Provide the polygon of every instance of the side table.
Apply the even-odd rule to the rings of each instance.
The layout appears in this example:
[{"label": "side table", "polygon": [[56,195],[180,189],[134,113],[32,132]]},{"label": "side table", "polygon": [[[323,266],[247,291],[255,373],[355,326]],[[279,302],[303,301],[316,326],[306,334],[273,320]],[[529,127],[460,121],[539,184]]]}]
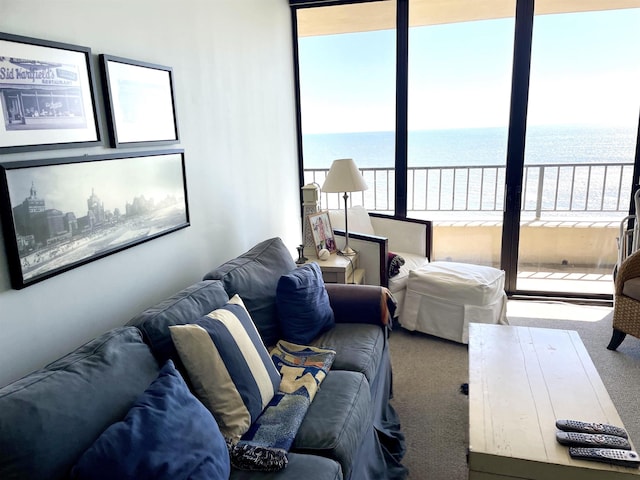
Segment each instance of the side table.
[{"label": "side table", "polygon": [[343,256],[333,252],[328,260],[322,260],[315,258],[311,258],[304,264],[313,262],[317,263],[322,271],[323,279],[326,283],[361,284],[365,284],[365,270],[358,267],[358,254],[351,256]]}]

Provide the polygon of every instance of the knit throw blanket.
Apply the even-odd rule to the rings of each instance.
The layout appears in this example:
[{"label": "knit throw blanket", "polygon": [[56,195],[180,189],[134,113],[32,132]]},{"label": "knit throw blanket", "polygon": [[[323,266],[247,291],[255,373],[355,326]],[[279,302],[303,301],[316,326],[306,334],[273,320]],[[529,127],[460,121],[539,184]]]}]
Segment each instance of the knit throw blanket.
[{"label": "knit throw blanket", "polygon": [[320,385],[332,365],[336,352],[330,349],[298,345],[280,340],[271,352],[272,359],[282,377],[279,389],[272,400],[250,428],[236,444],[228,443],[232,465],[238,469],[260,471],[276,471],[286,467],[288,462],[287,455],[300,425]]}]

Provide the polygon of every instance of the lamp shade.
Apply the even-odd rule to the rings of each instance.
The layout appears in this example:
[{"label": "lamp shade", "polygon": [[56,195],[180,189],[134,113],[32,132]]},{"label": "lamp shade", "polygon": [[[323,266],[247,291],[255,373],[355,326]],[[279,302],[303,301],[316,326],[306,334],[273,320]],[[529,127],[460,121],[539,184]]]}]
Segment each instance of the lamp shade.
[{"label": "lamp shade", "polygon": [[355,192],[367,190],[368,187],[353,159],[338,159],[333,162],[322,187],[322,191],[326,193]]}]

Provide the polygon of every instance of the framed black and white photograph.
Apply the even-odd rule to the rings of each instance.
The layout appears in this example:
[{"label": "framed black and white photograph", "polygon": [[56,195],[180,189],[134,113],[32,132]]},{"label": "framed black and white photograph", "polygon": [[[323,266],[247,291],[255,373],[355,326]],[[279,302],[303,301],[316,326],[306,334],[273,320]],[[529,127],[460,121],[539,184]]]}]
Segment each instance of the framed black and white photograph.
[{"label": "framed black and white photograph", "polygon": [[134,146],[146,144],[163,144],[178,143],[179,137],[175,101],[173,89],[173,68],[104,54],[100,58],[103,85],[106,97],[107,117],[112,147]]},{"label": "framed black and white photograph", "polygon": [[309,223],[317,255],[319,255],[320,250],[325,249],[332,253],[336,253],[337,249],[332,227],[331,226],[329,215],[327,211],[323,211],[307,215],[307,220]]},{"label": "framed black and white photograph", "polygon": [[0,163],[0,212],[12,286],[19,289],[87,263],[141,243],[189,226],[189,218],[185,176],[184,153],[181,149],[123,155],[114,154],[45,160],[19,161]]},{"label": "framed black and white photograph", "polygon": [[95,99],[95,87],[90,48],[9,34],[0,32],[0,109],[2,117],[0,124],[0,153],[6,153],[57,148],[83,147],[101,143],[99,115]]}]

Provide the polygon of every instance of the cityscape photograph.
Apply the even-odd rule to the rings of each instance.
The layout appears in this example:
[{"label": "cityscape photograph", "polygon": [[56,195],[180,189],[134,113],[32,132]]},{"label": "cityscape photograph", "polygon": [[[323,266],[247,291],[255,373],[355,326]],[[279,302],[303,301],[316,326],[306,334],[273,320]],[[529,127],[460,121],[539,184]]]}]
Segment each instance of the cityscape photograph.
[{"label": "cityscape photograph", "polygon": [[19,258],[22,278],[26,281],[80,264],[188,225],[188,216],[183,184],[182,159],[181,154],[52,165],[6,171],[12,199],[11,208],[16,247]]}]

